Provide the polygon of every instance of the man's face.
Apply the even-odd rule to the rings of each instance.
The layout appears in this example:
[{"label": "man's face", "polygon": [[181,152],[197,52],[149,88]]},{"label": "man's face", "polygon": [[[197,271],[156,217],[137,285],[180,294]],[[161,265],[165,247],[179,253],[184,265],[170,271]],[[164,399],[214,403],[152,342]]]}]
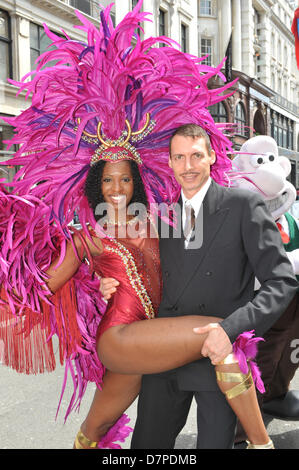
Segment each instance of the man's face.
[{"label": "man's face", "polygon": [[169,160],[169,165],[173,171],[177,182],[181,185],[183,192],[187,199],[191,198],[200,190],[207,180],[210,174],[210,166],[215,162],[216,158],[214,150],[209,155],[204,138],[202,137],[196,138],[177,135],[173,137],[171,144],[171,152]]}]

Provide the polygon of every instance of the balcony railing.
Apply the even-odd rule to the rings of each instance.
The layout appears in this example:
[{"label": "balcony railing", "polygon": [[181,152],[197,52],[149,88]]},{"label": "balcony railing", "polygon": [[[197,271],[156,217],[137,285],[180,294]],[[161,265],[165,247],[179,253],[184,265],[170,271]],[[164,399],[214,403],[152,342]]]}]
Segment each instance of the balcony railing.
[{"label": "balcony railing", "polygon": [[[99,19],[102,8],[101,8],[100,4],[104,7],[111,3],[111,0],[104,0],[100,1],[96,0],[61,0],[65,3],[74,8],[79,10],[88,15],[94,18]],[[113,16],[113,10],[112,8],[111,16]]]},{"label": "balcony railing", "polygon": [[287,99],[280,95],[276,93],[273,93],[273,97],[271,97],[271,101],[272,101],[276,104],[281,106],[287,110],[295,114],[299,114],[299,106],[296,105],[296,104],[289,101]]}]

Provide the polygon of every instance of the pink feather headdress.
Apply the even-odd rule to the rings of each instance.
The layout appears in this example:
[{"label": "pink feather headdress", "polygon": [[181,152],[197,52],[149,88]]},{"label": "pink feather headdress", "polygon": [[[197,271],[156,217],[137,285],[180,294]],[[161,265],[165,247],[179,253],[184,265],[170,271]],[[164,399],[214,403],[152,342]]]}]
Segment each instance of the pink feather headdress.
[{"label": "pink feather headdress", "polygon": [[[36,70],[25,77],[21,83],[10,81],[22,91],[27,89],[27,97],[32,96],[32,105],[16,118],[5,118],[15,129],[16,133],[10,144],[20,144],[19,149],[9,164],[22,166],[13,180],[14,191],[20,194],[31,194],[41,199],[52,208],[53,221],[66,230],[76,210],[83,226],[94,219],[84,196],[84,183],[91,164],[99,159],[131,158],[140,163],[140,170],[149,202],[169,204],[177,200],[179,187],[168,167],[168,145],[170,136],[178,126],[188,123],[197,123],[207,131],[218,159],[212,168],[212,177],[221,184],[226,184],[226,172],[231,168],[227,154],[231,149],[231,143],[214,122],[207,108],[226,98],[223,92],[232,85],[227,84],[217,89],[209,89],[207,81],[216,74],[225,80],[220,70],[224,63],[215,68],[204,65],[201,59],[179,51],[175,42],[165,37],[141,40],[138,32],[150,13],[141,13],[142,0],[114,29],[109,13],[111,5],[101,12],[101,24],[99,30],[80,13],[75,12],[83,24],[78,27],[87,33],[87,43],[57,36],[45,26],[46,33],[53,42],[54,49],[46,52],[40,56]],[[153,47],[162,42],[168,47]],[[54,61],[56,65],[44,66]]]}]

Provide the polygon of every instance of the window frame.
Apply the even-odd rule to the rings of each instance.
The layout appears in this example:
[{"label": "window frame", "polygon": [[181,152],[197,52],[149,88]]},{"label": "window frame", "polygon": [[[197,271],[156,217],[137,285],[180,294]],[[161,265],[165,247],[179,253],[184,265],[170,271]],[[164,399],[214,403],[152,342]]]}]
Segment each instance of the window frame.
[{"label": "window frame", "polygon": [[[212,66],[213,60],[212,61],[213,55],[213,39],[209,37],[201,37],[200,42],[200,56],[202,57],[208,54],[210,55],[203,61],[200,63],[210,66]],[[210,52],[207,51],[203,52],[203,41],[210,41]],[[207,48],[207,45],[204,47]]]},{"label": "window frame", "polygon": [[[31,51],[34,51],[38,53],[37,57],[36,58],[39,58],[41,54],[49,50],[48,47],[52,42],[49,38],[49,43],[46,48],[43,51],[40,46],[41,44],[41,33],[46,34],[44,29],[42,25],[35,23],[32,21],[30,21],[30,26],[29,24],[30,32],[29,36],[30,48],[30,60],[31,70],[35,70],[36,66],[35,61],[36,59],[33,62],[32,59]],[[38,28],[38,50],[36,47],[32,47],[31,44],[31,27],[32,25]],[[58,36],[63,37],[59,32],[51,30],[52,32]],[[50,62],[49,64],[44,66],[43,68],[50,67]],[[53,63],[58,61],[52,61],[52,63]]]},{"label": "window frame", "polygon": [[[228,121],[228,111],[224,103],[223,102],[219,102],[209,107],[209,111],[215,122],[220,123],[227,123]],[[213,112],[214,110],[215,108],[215,112]]]},{"label": "window frame", "polygon": [[133,10],[137,4],[138,2],[138,0],[131,0],[131,10]]},{"label": "window frame", "polygon": [[70,6],[71,6],[88,15],[88,16],[92,16],[92,7],[91,0],[84,0],[82,1],[87,1],[89,6],[89,12],[88,12],[83,9],[79,7],[78,2],[81,0],[69,0],[69,2]]},{"label": "window frame", "polygon": [[199,9],[199,15],[202,16],[213,16],[213,5],[212,0],[200,0]]},{"label": "window frame", "polygon": [[[246,108],[243,102],[241,101],[242,100],[238,101],[235,107],[235,117],[234,122],[237,124],[241,124],[240,128],[238,128],[237,133],[239,135],[243,137],[248,137],[248,129],[246,129],[247,125]],[[242,115],[244,116],[243,120],[239,115],[238,117],[238,111],[239,107],[242,111]]]},{"label": "window frame", "polygon": [[[187,24],[182,21],[181,20],[180,27],[180,36],[181,48],[182,52],[187,53],[188,53],[189,45],[188,36],[189,32],[189,28]],[[184,30],[184,35],[183,33]]]},{"label": "window frame", "polygon": [[6,79],[7,78],[13,79],[12,56],[12,45],[11,24],[11,19],[9,13],[5,10],[1,8],[0,7],[0,12],[4,14],[6,16],[7,20],[7,22],[8,38],[4,37],[5,36],[0,36],[0,41],[1,43],[5,43],[8,47],[8,66],[7,75]]},{"label": "window frame", "polygon": [[[159,8],[158,26],[159,30],[159,36],[166,36],[167,34],[166,20],[167,18],[167,12],[161,8]],[[161,32],[161,25],[163,29],[163,30],[162,34]],[[162,25],[161,20],[163,17],[163,23]]]}]

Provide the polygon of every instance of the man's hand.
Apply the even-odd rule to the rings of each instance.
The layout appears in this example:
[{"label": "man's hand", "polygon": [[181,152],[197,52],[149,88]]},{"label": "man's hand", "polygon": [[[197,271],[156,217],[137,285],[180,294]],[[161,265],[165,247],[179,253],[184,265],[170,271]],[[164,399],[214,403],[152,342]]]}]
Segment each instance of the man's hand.
[{"label": "man's hand", "polygon": [[194,328],[193,331],[197,334],[209,334],[204,342],[201,353],[205,357],[209,357],[213,365],[215,365],[222,361],[224,358],[232,352],[232,345],[228,336],[225,331],[220,325],[219,323],[210,323],[204,327]]},{"label": "man's hand", "polygon": [[100,290],[105,300],[109,300],[111,298],[112,294],[116,292],[117,288],[118,285],[119,287],[119,282],[113,278],[101,278],[100,283]]}]

